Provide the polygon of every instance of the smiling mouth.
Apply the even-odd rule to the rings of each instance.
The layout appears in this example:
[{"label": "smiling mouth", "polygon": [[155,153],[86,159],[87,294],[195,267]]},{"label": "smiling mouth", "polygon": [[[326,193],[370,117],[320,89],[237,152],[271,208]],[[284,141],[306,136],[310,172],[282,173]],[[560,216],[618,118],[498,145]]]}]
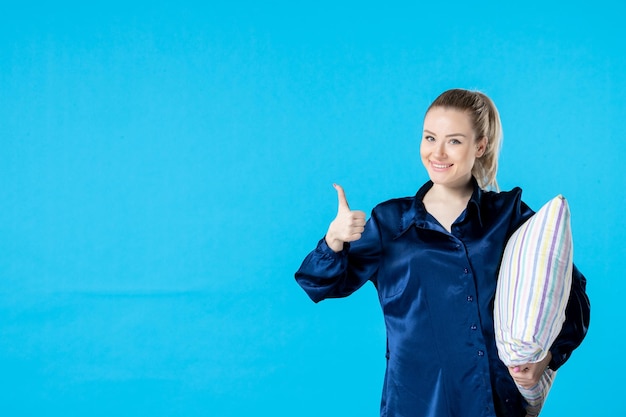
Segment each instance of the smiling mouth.
[{"label": "smiling mouth", "polygon": [[431,161],[431,165],[436,169],[445,169],[450,167],[454,164],[441,164],[435,163]]}]

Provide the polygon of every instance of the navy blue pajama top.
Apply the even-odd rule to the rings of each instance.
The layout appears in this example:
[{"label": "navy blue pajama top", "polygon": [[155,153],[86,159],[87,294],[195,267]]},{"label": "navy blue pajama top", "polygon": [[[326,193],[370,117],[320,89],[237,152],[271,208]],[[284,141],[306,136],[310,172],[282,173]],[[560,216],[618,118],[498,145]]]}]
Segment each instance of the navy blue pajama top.
[{"label": "navy blue pajama top", "polygon": [[[474,179],[474,192],[465,210],[448,232],[427,212],[421,200],[433,184],[428,182],[412,197],[391,200],[378,205],[372,212],[361,239],[345,246],[343,252],[335,253],[321,239],[316,248],[306,257],[296,275],[296,280],[313,301],[348,296],[370,280],[375,285],[384,316],[387,335],[387,365],[381,404],[381,416],[396,417],[523,417],[525,404],[504,364],[498,358],[494,335],[493,306],[498,270],[507,239],[533,212],[521,199],[521,189],[498,193],[481,190]],[[551,349],[553,357],[550,367],[557,370],[583,340],[589,323],[589,301],[585,292],[586,280],[574,266],[572,289],[566,313],[566,324]]]}]

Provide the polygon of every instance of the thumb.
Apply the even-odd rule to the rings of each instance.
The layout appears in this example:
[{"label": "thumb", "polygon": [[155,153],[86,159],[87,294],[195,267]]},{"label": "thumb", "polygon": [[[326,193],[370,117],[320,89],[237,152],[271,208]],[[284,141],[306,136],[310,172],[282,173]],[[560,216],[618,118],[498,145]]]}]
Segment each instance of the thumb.
[{"label": "thumb", "polygon": [[350,210],[350,208],[347,201],[344,190],[341,186],[337,184],[333,184],[333,187],[336,189],[338,198],[338,210]]}]

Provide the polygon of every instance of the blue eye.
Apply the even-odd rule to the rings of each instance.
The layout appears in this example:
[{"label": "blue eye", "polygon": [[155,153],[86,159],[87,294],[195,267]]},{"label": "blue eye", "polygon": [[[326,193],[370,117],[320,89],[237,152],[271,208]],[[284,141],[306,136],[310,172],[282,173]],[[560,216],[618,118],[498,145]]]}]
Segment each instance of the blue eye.
[{"label": "blue eye", "polygon": [[425,140],[428,142],[433,142],[436,140],[431,136],[425,136],[424,139]]},{"label": "blue eye", "polygon": [[462,142],[457,139],[451,139],[450,142],[452,144],[461,144]]}]

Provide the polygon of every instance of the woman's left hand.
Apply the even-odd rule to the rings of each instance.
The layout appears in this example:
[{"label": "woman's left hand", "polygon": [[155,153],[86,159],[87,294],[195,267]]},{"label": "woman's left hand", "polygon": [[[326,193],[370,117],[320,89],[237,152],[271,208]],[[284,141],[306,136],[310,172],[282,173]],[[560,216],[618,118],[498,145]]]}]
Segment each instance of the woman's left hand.
[{"label": "woman's left hand", "polygon": [[545,371],[548,367],[549,363],[552,359],[552,355],[549,351],[546,356],[542,361],[535,363],[529,363],[508,368],[509,372],[516,383],[525,388],[530,388],[537,384]]}]

